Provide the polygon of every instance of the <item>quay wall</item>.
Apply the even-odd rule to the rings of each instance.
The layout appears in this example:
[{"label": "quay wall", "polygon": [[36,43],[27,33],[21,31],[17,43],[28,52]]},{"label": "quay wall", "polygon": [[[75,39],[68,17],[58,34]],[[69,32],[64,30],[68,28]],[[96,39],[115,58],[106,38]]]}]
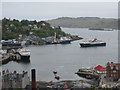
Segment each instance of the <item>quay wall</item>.
[{"label": "quay wall", "polygon": [[22,62],[30,62],[30,60],[25,59],[27,60],[22,60],[22,56],[18,55],[20,54],[6,53],[8,54],[2,55],[2,59],[0,60],[0,64],[3,64],[1,65],[6,64],[11,61]]}]

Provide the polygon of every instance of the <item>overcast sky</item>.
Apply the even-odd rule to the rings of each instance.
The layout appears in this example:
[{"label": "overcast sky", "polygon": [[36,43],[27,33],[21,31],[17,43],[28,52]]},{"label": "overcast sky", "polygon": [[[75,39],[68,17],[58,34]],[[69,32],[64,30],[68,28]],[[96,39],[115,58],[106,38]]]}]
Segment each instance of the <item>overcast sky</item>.
[{"label": "overcast sky", "polygon": [[119,2],[119,0],[1,0],[1,2]]},{"label": "overcast sky", "polygon": [[2,5],[2,17],[5,17],[13,19],[22,19],[39,20],[43,20],[54,19],[60,17],[94,17],[111,18],[117,18],[118,16],[118,3],[116,2],[75,2],[77,3],[73,2],[71,3],[69,2],[3,2]]}]

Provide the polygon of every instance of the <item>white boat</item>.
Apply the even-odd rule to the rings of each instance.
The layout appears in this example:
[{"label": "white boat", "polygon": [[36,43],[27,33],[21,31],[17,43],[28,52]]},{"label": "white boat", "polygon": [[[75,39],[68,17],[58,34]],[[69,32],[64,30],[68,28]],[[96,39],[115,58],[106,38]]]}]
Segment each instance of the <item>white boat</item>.
[{"label": "white boat", "polygon": [[30,60],[30,50],[25,48],[19,48],[17,51],[17,53],[21,56],[21,60],[27,60],[25,61]]}]

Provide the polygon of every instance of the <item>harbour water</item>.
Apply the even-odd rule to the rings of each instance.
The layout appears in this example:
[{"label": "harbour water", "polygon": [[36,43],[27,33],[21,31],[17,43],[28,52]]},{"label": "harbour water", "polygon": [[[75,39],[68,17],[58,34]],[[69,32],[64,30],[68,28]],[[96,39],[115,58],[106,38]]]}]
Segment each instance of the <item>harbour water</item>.
[{"label": "harbour water", "polygon": [[61,28],[66,32],[75,35],[77,35],[84,38],[83,40],[85,40],[97,38],[106,42],[107,45],[104,47],[96,47],[82,48],[79,46],[79,42],[83,41],[82,40],[78,40],[73,42],[70,43],[72,44],[66,44],[64,45],[60,44],[50,45],[32,46],[26,47],[30,49],[31,53],[31,62],[26,64],[27,63],[20,63],[14,62],[12,61],[5,65],[1,66],[3,70],[7,70],[12,71],[16,70],[16,71],[20,72],[24,70],[29,72],[30,75],[30,70],[33,68],[35,68],[37,72],[37,80],[46,81],[54,80],[54,76],[53,71],[57,71],[59,76],[60,76],[61,80],[69,80],[73,79],[75,80],[82,79],[76,75],[75,74],[76,70],[77,72],[79,68],[86,67],[91,67],[95,66],[99,64],[105,66],[105,65],[108,61],[111,62],[118,62],[118,31],[98,31],[78,28]]}]

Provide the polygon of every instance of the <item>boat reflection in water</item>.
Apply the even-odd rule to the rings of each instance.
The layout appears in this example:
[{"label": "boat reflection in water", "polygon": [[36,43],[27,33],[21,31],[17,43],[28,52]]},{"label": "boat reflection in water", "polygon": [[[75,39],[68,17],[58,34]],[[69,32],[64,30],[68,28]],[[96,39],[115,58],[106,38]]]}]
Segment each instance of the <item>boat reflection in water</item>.
[{"label": "boat reflection in water", "polygon": [[94,40],[84,41],[79,43],[81,47],[88,47],[101,46],[106,46],[106,42],[104,42],[100,40],[98,40],[95,38]]}]

